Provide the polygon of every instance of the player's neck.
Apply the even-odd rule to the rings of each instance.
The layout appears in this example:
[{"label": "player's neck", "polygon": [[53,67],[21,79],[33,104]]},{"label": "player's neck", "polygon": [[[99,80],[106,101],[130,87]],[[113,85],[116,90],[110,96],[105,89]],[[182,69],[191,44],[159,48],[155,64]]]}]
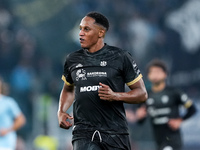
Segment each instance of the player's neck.
[{"label": "player's neck", "polygon": [[101,40],[98,42],[90,48],[89,47],[88,52],[93,53],[98,51],[104,47],[104,43],[102,39],[102,42]]},{"label": "player's neck", "polygon": [[160,92],[164,90],[166,86],[166,84],[163,80],[163,82],[161,82],[158,84],[154,84],[152,87],[152,91],[155,92]]}]

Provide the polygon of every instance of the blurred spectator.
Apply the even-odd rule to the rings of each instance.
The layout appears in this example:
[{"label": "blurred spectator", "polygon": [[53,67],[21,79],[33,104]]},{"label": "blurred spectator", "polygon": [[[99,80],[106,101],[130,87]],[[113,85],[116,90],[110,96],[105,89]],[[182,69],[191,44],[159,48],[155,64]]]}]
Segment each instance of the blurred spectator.
[{"label": "blurred spectator", "polygon": [[22,110],[27,119],[27,123],[23,129],[21,130],[20,131],[20,135],[24,136],[25,137],[29,136],[28,133],[32,128],[32,101],[31,97],[32,91],[32,82],[34,78],[34,75],[32,67],[29,62],[29,60],[21,60],[19,64],[15,67],[11,73],[11,79],[12,95],[17,98],[17,102]]},{"label": "blurred spectator", "polygon": [[26,60],[21,60],[19,64],[16,66],[11,74],[11,82],[12,88],[18,91],[19,92],[26,92],[31,90],[31,84],[32,86],[31,82],[33,78],[33,72],[32,68],[28,63]]},{"label": "blurred spectator", "polygon": [[25,118],[18,105],[14,99],[5,95],[1,92],[6,90],[2,90],[4,87],[4,83],[2,79],[0,77],[0,149],[5,150],[14,150],[16,146],[16,139],[17,141],[16,131],[20,128],[25,124]]}]

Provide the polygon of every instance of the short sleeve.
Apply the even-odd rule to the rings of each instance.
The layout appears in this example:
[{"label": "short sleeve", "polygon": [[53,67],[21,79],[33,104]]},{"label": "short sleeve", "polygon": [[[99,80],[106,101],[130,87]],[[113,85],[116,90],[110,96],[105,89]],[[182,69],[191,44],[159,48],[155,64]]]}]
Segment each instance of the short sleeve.
[{"label": "short sleeve", "polygon": [[73,81],[71,76],[71,72],[70,72],[67,60],[67,58],[64,65],[63,76],[62,74],[62,79],[68,86],[72,86],[73,85]]},{"label": "short sleeve", "polygon": [[123,69],[124,79],[127,85],[128,86],[132,85],[138,81],[142,78],[142,74],[141,74],[139,69],[137,65],[130,54],[131,53],[125,52],[123,60]]}]

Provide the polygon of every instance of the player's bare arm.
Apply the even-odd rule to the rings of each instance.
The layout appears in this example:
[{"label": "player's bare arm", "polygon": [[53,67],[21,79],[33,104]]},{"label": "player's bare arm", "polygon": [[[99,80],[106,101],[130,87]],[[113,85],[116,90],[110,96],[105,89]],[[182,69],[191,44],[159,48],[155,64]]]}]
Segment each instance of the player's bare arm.
[{"label": "player's bare arm", "polygon": [[136,118],[137,120],[141,120],[147,117],[147,112],[146,107],[147,106],[143,105],[137,109],[135,113]]},{"label": "player's bare arm", "polygon": [[1,129],[0,132],[0,136],[4,136],[10,132],[15,131],[16,131],[22,127],[26,122],[26,121],[25,117],[22,113],[18,115],[15,119],[12,127],[10,128]]},{"label": "player's bare arm", "polygon": [[196,113],[196,108],[193,103],[192,104],[190,99],[188,102],[189,103],[191,103],[191,106],[187,108],[186,106],[187,111],[185,115],[181,118],[175,118],[169,119],[169,120],[168,124],[171,129],[174,130],[178,130],[181,126],[182,122],[189,118]]},{"label": "player's bare arm", "polygon": [[98,84],[102,87],[99,88],[99,95],[100,99],[110,101],[122,101],[126,103],[134,104],[141,103],[145,102],[147,98],[147,94],[146,89],[144,85],[144,83],[142,79],[139,80],[139,81],[134,84],[129,86],[129,88],[132,90],[128,92],[116,92],[112,91],[112,90],[109,86],[102,83]]},{"label": "player's bare arm", "polygon": [[59,125],[61,128],[68,129],[72,126],[72,125],[71,121],[68,121],[73,119],[73,117],[66,113],[66,112],[72,104],[74,99],[74,86],[69,86],[66,84],[64,84],[63,88],[60,95],[59,105],[58,114],[57,112]]}]

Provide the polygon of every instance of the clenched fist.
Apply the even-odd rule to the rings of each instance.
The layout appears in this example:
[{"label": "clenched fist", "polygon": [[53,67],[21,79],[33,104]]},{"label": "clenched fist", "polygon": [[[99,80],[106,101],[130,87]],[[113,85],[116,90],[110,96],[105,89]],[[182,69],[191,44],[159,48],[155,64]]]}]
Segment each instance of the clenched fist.
[{"label": "clenched fist", "polygon": [[71,124],[72,121],[68,121],[73,119],[73,117],[68,114],[64,112],[58,112],[58,119],[59,125],[61,128],[68,129],[72,126],[72,122]]}]

